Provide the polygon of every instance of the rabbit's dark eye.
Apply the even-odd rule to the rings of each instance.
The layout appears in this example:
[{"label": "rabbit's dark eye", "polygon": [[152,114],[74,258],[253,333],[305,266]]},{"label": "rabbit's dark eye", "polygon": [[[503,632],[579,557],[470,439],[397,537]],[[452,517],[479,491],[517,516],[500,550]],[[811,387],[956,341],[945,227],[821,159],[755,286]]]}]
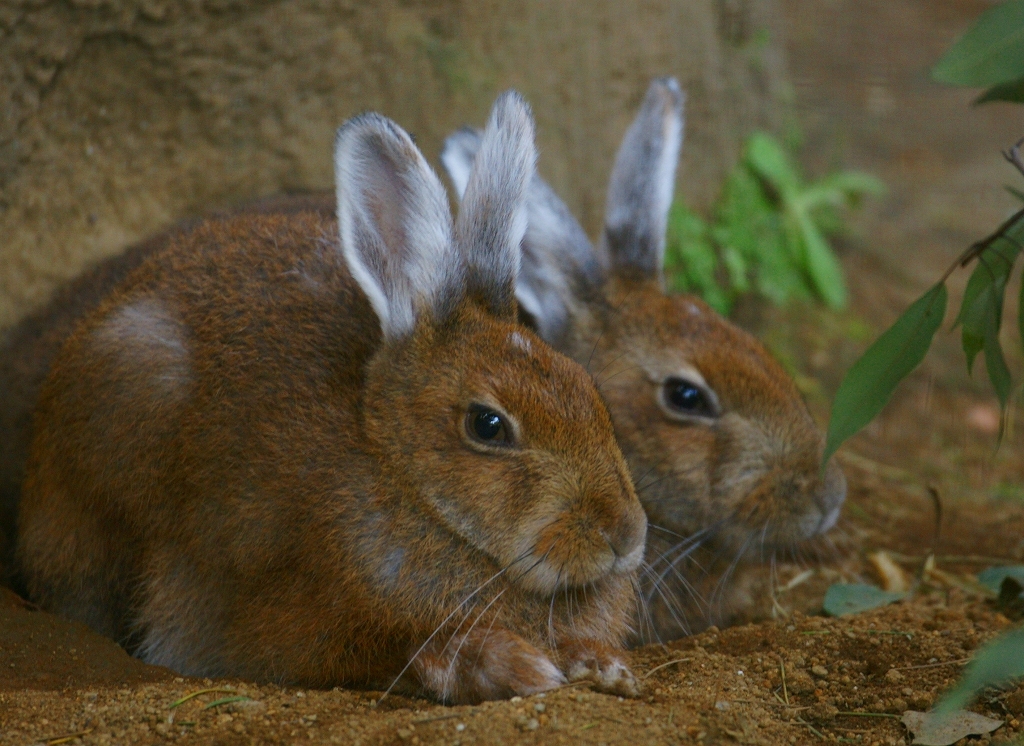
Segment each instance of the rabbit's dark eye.
[{"label": "rabbit's dark eye", "polygon": [[510,429],[501,414],[487,407],[479,405],[473,405],[467,414],[466,421],[466,428],[469,434],[474,440],[487,445],[509,445],[511,441]]},{"label": "rabbit's dark eye", "polygon": [[683,378],[671,377],[666,380],[663,386],[663,401],[667,409],[675,413],[704,417],[717,417],[717,404],[711,394],[698,385]]}]

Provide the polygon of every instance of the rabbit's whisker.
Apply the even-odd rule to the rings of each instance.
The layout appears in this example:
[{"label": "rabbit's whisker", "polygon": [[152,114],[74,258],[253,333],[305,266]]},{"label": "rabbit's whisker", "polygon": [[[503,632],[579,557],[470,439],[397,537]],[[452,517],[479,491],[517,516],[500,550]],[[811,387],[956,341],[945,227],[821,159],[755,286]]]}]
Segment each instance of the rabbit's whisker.
[{"label": "rabbit's whisker", "polygon": [[765,523],[763,528],[761,532],[760,543],[760,560],[763,565],[765,557],[764,554],[765,550],[767,533],[772,519],[768,519]]},{"label": "rabbit's whisker", "polygon": [[[553,623],[553,612],[557,593],[553,592],[551,596],[548,619],[548,633],[550,642],[554,647],[556,640]],[[556,579],[555,588],[557,588],[560,582],[561,574],[561,568]]]},{"label": "rabbit's whisker", "polygon": [[495,580],[506,573],[514,565],[530,556],[530,552],[527,552],[496,572],[462,600],[434,630],[421,645],[377,701],[378,704],[382,702],[435,637],[458,612],[485,588]]},{"label": "rabbit's whisker", "polygon": [[[649,608],[644,601],[642,590],[639,580],[635,577],[630,580],[637,603],[637,628],[635,632],[638,637],[643,640],[655,639],[657,637],[650,614]],[[645,633],[645,622],[647,631]]]},{"label": "rabbit's whisker", "polygon": [[617,371],[602,381],[598,382],[595,379],[595,384],[598,390],[602,392],[602,387],[610,381],[623,373],[639,369],[643,369],[643,366],[637,365],[632,365]]},{"label": "rabbit's whisker", "polygon": [[671,454],[667,454],[660,459],[646,470],[643,475],[634,479],[635,488],[638,494],[639,494],[642,489],[641,485],[647,477],[661,467],[664,463],[670,459]]},{"label": "rabbit's whisker", "polygon": [[[665,578],[670,573],[674,576],[677,583],[681,585],[698,607],[703,605],[703,600],[686,578],[678,571],[677,564],[688,557],[702,544],[704,530],[666,550],[653,564],[645,563],[645,575],[651,579],[651,589],[645,599],[648,604],[652,601],[656,592],[682,630],[688,630],[689,625],[678,618],[674,610],[682,609],[681,603],[675,593],[671,591]],[[666,560],[666,567],[661,573],[657,573],[657,566],[662,560]],[[665,558],[674,554],[670,562]]]},{"label": "rabbit's whisker", "polygon": [[647,526],[651,529],[657,530],[670,535],[677,538],[682,539],[686,539],[687,537],[672,530],[652,523],[649,521]]},{"label": "rabbit's whisker", "polygon": [[[709,529],[705,528],[695,533],[672,546],[668,549],[660,554],[650,565],[653,570],[657,568],[658,564],[664,561],[671,567],[678,563],[681,559],[687,556],[701,545],[709,532]],[[670,563],[667,558],[671,556],[675,557]],[[662,578],[670,570],[666,569],[665,573],[662,574]]]},{"label": "rabbit's whisker", "polygon": [[745,554],[754,536],[749,534],[747,538],[744,542],[733,558],[729,565],[716,584],[715,588],[710,598],[709,609],[709,613],[715,613],[715,608],[717,605],[717,612],[720,619],[723,615],[723,611],[724,591],[729,579],[731,578],[740,561]]},{"label": "rabbit's whisker", "polygon": [[[700,471],[700,467],[695,464],[692,468],[684,470],[673,470],[667,473],[663,474],[653,481],[640,487],[636,487],[636,491],[638,496],[655,485],[668,479],[674,478],[693,471]],[[672,493],[653,498],[645,498],[645,502],[652,502],[664,500],[673,500],[678,499],[678,495],[674,491]]]},{"label": "rabbit's whisker", "polygon": [[480,645],[478,646],[477,655],[474,661],[474,666],[478,666],[482,655],[494,625],[503,607],[499,605],[499,606],[495,612],[491,617],[491,621],[484,635]]},{"label": "rabbit's whisker", "polygon": [[[615,357],[605,365],[602,369],[592,376],[599,389],[601,384],[598,381],[600,377],[611,365],[630,354],[630,351],[626,351]],[[637,365],[632,367],[638,367]]]},{"label": "rabbit's whisker", "polygon": [[[706,601],[691,583],[677,568],[678,563],[685,558],[692,558],[692,554],[700,545],[700,541],[692,546],[680,550],[677,555],[668,565],[665,570],[655,578],[658,584],[666,589],[670,587],[666,577],[669,572],[674,576],[677,585],[681,585],[693,603],[700,607],[705,605]],[[673,599],[677,595],[673,593]]]},{"label": "rabbit's whisker", "polygon": [[[494,597],[476,616],[469,628],[462,636],[458,646],[452,656],[446,674],[446,680],[450,681],[453,675],[460,651],[469,637],[477,623],[498,599],[507,591],[507,587],[498,592]],[[446,650],[451,641],[444,646]],[[445,688],[447,690],[447,682]]]},{"label": "rabbit's whisker", "polygon": [[[650,603],[656,593],[678,627],[684,631],[688,629],[688,626],[684,620],[679,618],[677,611],[685,616],[678,604],[678,600],[672,592],[667,587],[662,580],[657,577],[652,571],[645,569],[645,575],[651,578],[651,589],[649,597],[642,597],[645,607]],[[655,636],[660,642],[660,637],[655,632]]]},{"label": "rabbit's whisker", "polygon": [[[603,304],[603,310],[610,311],[615,314],[620,313],[620,308],[636,290],[632,288],[621,301],[618,306],[607,303]],[[602,325],[602,330],[594,344],[585,366],[584,366],[588,373],[590,372],[590,365],[597,348],[604,335],[604,325]]]}]

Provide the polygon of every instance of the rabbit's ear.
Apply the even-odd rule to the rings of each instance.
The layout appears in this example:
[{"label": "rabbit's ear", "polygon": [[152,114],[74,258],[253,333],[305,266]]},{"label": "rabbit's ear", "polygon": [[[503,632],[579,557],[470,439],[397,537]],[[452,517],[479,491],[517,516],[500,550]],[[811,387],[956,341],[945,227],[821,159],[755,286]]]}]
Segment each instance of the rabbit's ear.
[{"label": "rabbit's ear", "polygon": [[441,162],[451,181],[460,202],[463,198],[467,187],[475,158],[480,148],[483,136],[482,130],[466,126],[450,135],[445,141],[440,157]]},{"label": "rabbit's ear", "polygon": [[417,318],[424,313],[441,320],[462,296],[463,261],[452,242],[452,221],[445,190],[408,134],[392,121],[372,113],[353,118],[338,130],[335,147],[335,162],[340,243],[350,271],[367,296],[379,318],[385,339],[398,338],[412,331]]},{"label": "rabbit's ear", "polygon": [[[527,191],[527,226],[522,245],[522,261],[516,289],[516,297],[524,311],[532,317],[541,336],[550,342],[556,342],[565,330],[576,300],[590,289],[600,286],[603,274],[594,249],[585,232],[564,203],[544,180],[534,174]],[[483,135],[481,131],[467,127],[450,135],[446,140],[441,155],[441,160],[460,199],[465,191]]]},{"label": "rabbit's ear", "polygon": [[652,81],[637,117],[626,132],[615,161],[608,191],[603,239],[613,267],[618,271],[635,276],[654,278],[660,277],[665,249],[667,218],[673,195],[674,179],[683,133],[683,94],[675,78],[665,77]]},{"label": "rabbit's ear", "polygon": [[468,176],[455,230],[467,267],[467,291],[484,302],[492,313],[502,318],[514,319],[515,315],[515,288],[520,269],[521,253],[520,245],[527,225],[525,192],[534,174],[536,157],[533,119],[528,105],[518,93],[510,90],[500,96],[495,103]]}]

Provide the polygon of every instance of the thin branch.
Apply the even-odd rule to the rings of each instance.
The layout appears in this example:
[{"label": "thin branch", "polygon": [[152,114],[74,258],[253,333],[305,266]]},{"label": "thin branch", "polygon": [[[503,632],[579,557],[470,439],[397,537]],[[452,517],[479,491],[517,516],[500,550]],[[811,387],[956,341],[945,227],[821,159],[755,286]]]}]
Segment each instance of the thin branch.
[{"label": "thin branch", "polygon": [[1021,208],[1006,220],[989,236],[969,246],[945,272],[939,282],[944,283],[956,269],[965,267],[972,261],[976,259],[988,248],[997,241],[1001,239],[1014,240],[1005,234],[1012,228],[1024,217],[1024,208]]}]

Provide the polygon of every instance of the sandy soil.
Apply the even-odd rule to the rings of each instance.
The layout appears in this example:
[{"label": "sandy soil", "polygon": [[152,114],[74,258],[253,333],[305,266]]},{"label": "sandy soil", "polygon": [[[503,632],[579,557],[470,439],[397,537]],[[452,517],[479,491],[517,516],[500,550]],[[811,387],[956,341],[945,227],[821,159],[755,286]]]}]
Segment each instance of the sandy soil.
[{"label": "sandy soil", "polygon": [[[521,700],[455,708],[371,692],[295,690],[236,681],[188,680],[132,659],[110,641],[35,609],[8,593],[0,601],[0,743],[357,743],[370,744],[601,743],[898,744],[910,741],[897,716],[907,709],[926,709],[957,677],[973,649],[1013,622],[971,589],[971,575],[990,565],[1024,562],[1024,437],[1019,426],[995,449],[996,411],[980,370],[967,379],[955,335],[942,333],[927,363],[899,392],[886,412],[839,455],[851,484],[847,510],[832,540],[779,567],[774,603],[757,589],[767,586],[767,570],[751,567],[729,583],[748,583],[755,595],[746,616],[757,621],[635,651],[635,668],[646,689],[638,700],[623,700],[576,686]],[[812,168],[839,162],[879,172],[890,185],[890,195],[870,209],[843,244],[854,302],[846,315],[799,309],[768,313],[756,306],[744,317],[795,370],[816,414],[825,418],[828,398],[852,359],[963,247],[996,225],[1010,203],[1001,186],[1012,178],[997,153],[1020,135],[1020,109],[968,109],[971,93],[941,90],[927,82],[926,68],[983,3],[840,0],[818,4],[784,2],[797,103]],[[885,548],[913,579],[931,553],[941,573],[928,575],[911,600],[861,615],[831,620],[819,614],[824,591],[833,581],[873,580],[867,554]],[[972,740],[979,745],[1017,738],[1024,729],[1024,687],[987,694],[974,709],[1007,722],[994,736]],[[930,488],[939,496],[939,521]],[[1020,372],[1019,354],[1010,363]]]}]

